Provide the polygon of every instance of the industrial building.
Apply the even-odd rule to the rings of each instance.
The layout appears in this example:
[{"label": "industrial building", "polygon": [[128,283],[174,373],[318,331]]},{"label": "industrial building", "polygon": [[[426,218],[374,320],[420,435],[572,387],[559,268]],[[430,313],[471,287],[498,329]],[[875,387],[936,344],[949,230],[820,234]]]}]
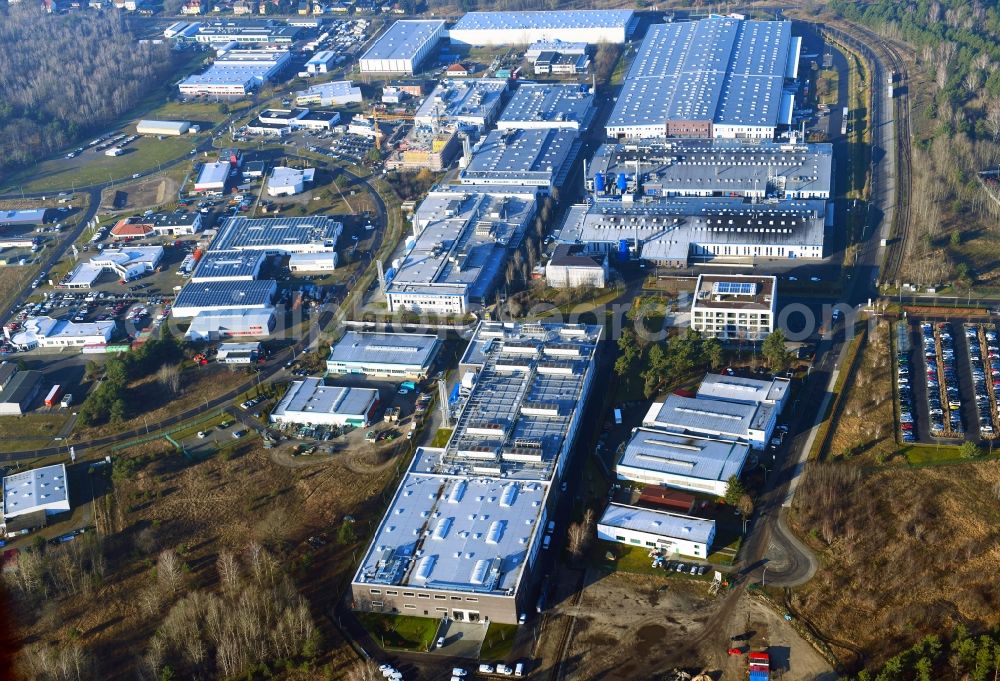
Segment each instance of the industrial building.
[{"label": "industrial building", "polygon": [[6,210],[0,210],[0,226],[6,227],[11,226],[38,224],[44,224],[47,208],[40,208],[38,209]]},{"label": "industrial building", "polygon": [[332,81],[327,83],[309,86],[306,90],[297,92],[295,102],[297,106],[341,106],[353,103],[362,103],[363,97],[360,88],[353,86],[351,81]]},{"label": "industrial building", "polygon": [[494,622],[514,624],[534,601],[535,564],[541,550],[558,486],[573,449],[593,376],[594,355],[601,336],[601,326],[542,324],[508,324],[485,322],[478,326],[459,366],[478,377],[462,405],[452,436],[444,448],[420,448],[395,494],[351,583],[355,609],[433,618],[447,617],[459,622]]},{"label": "industrial building", "polygon": [[594,97],[587,86],[572,84],[557,84],[523,83],[515,91],[510,101],[497,121],[497,128],[501,130],[559,128],[583,132],[588,128],[594,113]]},{"label": "industrial building", "polygon": [[525,59],[530,62],[534,62],[540,55],[546,52],[550,52],[573,56],[587,55],[588,45],[586,42],[567,42],[559,40],[540,40],[531,44],[526,51],[524,55]]},{"label": "industrial building", "polygon": [[[738,197],[762,199],[830,199],[832,195],[833,167],[833,148],[831,144],[776,143],[769,141],[750,142],[728,139],[641,139],[622,144],[605,144],[598,149],[588,167],[587,187],[598,199],[619,200],[625,194],[653,197]],[[621,175],[625,176],[625,190],[620,189]]]},{"label": "industrial building", "polygon": [[32,317],[24,321],[20,330],[10,336],[10,343],[19,350],[24,351],[40,348],[100,348],[105,346],[111,338],[116,326],[114,320],[83,323],[75,323],[69,320],[57,319],[46,316]]},{"label": "industrial building", "polygon": [[256,342],[247,342],[221,343],[218,348],[216,355],[216,360],[220,363],[230,365],[255,365],[262,356],[263,351],[261,342]]},{"label": "industrial building", "polygon": [[195,181],[194,188],[196,192],[207,192],[224,193],[231,174],[233,173],[234,167],[229,160],[221,159],[217,161],[205,163],[200,167],[198,175]]},{"label": "industrial building", "polygon": [[290,196],[302,193],[307,183],[311,184],[314,180],[315,172],[314,168],[298,169],[282,166],[278,166],[273,169],[267,183],[266,191],[268,195],[272,197]]},{"label": "industrial building", "polygon": [[536,187],[541,193],[549,193],[553,188],[563,184],[580,149],[580,143],[576,131],[557,128],[494,130],[476,144],[471,158],[459,176],[461,184],[524,186]]},{"label": "industrial building", "polygon": [[174,136],[182,135],[189,132],[191,128],[191,124],[185,121],[140,120],[137,125],[136,130],[137,134],[143,135]]},{"label": "industrial building", "polygon": [[290,62],[290,53],[286,50],[263,50],[237,49],[226,53],[215,60],[207,70],[200,74],[194,74],[181,81],[178,87],[180,92],[187,95],[207,95],[233,97],[242,97],[257,89],[266,81],[270,80]]},{"label": "industrial building", "polygon": [[554,288],[572,288],[584,286],[603,288],[607,285],[608,273],[608,259],[606,253],[589,253],[584,246],[573,244],[558,244],[554,250],[551,257],[545,265],[545,277],[547,285]]},{"label": "industrial building", "polygon": [[202,225],[202,216],[200,212],[175,211],[170,213],[160,213],[147,216],[133,216],[121,219],[113,226],[109,233],[112,239],[117,239],[125,240],[139,238],[145,238],[154,234],[164,236],[191,235],[201,231]]},{"label": "industrial building", "polygon": [[22,415],[30,411],[34,402],[38,396],[42,386],[43,373],[39,371],[25,370],[14,373],[9,379],[4,387],[0,392],[0,416]]},{"label": "industrial building", "polygon": [[327,373],[331,375],[343,375],[347,374],[380,377],[422,379],[429,375],[441,345],[441,341],[436,335],[348,331],[331,349],[327,362]]},{"label": "industrial building", "polygon": [[233,41],[241,44],[262,45],[266,44],[279,45],[290,45],[301,32],[300,28],[271,20],[219,20],[197,24],[198,28],[194,38],[198,43],[213,44],[225,44]]},{"label": "industrial building", "polygon": [[162,260],[164,251],[162,246],[123,246],[116,248],[108,248],[95,255],[88,261],[79,263],[59,283],[59,288],[80,289],[90,289],[104,272],[111,273],[121,281],[127,282],[139,278],[156,270]]},{"label": "industrial building", "polygon": [[430,127],[450,126],[484,130],[495,122],[500,114],[507,94],[508,82],[504,79],[476,78],[478,79],[442,79],[417,109],[414,119],[415,125]]},{"label": "industrial building", "polygon": [[291,273],[318,273],[331,272],[336,269],[338,262],[338,254],[335,252],[323,252],[319,253],[294,253],[288,257],[288,268]]},{"label": "industrial building", "polygon": [[637,257],[667,267],[685,267],[692,263],[722,261],[746,264],[757,258],[818,259],[823,257],[826,230],[832,226],[834,212],[825,200],[774,200],[762,202],[739,198],[684,197],[636,202],[631,194],[625,193],[620,201],[600,201],[572,206],[554,235],[558,242],[584,244],[591,250],[599,252],[617,251],[623,258]]},{"label": "industrial building", "polygon": [[791,23],[787,21],[754,21],[722,16],[712,16],[698,21],[655,24],[650,27],[628,72],[607,124],[607,134],[611,137],[672,137],[773,139],[779,126],[790,125],[795,95],[785,89],[785,81],[796,78],[801,40],[791,36]]},{"label": "industrial building", "polygon": [[260,218],[232,217],[225,220],[210,245],[209,250],[260,250],[272,255],[281,254],[334,252],[343,227],[340,222],[325,216],[308,216],[304,217]]},{"label": "industrial building", "polygon": [[277,282],[270,280],[258,280],[256,281],[212,281],[201,283],[190,282],[184,285],[176,297],[171,312],[174,318],[191,318],[203,312],[238,311],[247,310],[270,310],[277,290]]},{"label": "industrial building", "polygon": [[638,24],[638,19],[632,10],[560,10],[562,11],[468,12],[448,31],[452,44],[478,46],[505,45],[527,45],[540,41],[552,41],[623,44],[628,40]]},{"label": "industrial building", "polygon": [[662,402],[652,403],[641,425],[651,428],[657,428],[671,432],[743,442],[758,450],[763,450],[769,441],[776,423],[778,410],[774,404],[749,404],[687,397],[671,394]]},{"label": "industrial building", "polygon": [[532,69],[535,75],[583,75],[589,72],[591,64],[590,57],[586,54],[566,54],[550,51],[546,51],[538,55],[532,62]]},{"label": "industrial building", "polygon": [[369,48],[359,60],[360,72],[365,73],[399,73],[412,74],[418,71],[421,64],[435,48],[440,40],[446,33],[444,20],[401,20],[393,23]]},{"label": "industrial building", "polygon": [[277,406],[271,413],[269,419],[271,423],[286,424],[365,427],[372,421],[379,402],[379,391],[375,389],[332,386],[326,385],[322,378],[307,378],[300,381],[293,381]]},{"label": "industrial building", "polygon": [[668,556],[691,557],[705,560],[715,539],[715,521],[621,504],[611,503],[597,524],[598,539],[651,549],[662,549]]},{"label": "industrial building", "polygon": [[777,312],[776,276],[716,275],[699,275],[691,307],[691,327],[700,332],[726,340],[742,340],[757,341],[762,340],[773,331]]},{"label": "industrial building", "polygon": [[220,250],[210,250],[202,254],[190,278],[190,283],[201,283],[217,281],[251,281],[257,279],[261,268],[267,257],[265,253],[258,251]]},{"label": "industrial building", "polygon": [[462,151],[462,145],[454,128],[440,128],[436,131],[431,127],[415,125],[396,149],[390,151],[386,160],[386,168],[408,170],[425,168],[434,171],[440,171],[446,169]]},{"label": "industrial building", "polygon": [[311,74],[320,74],[329,72],[337,57],[335,52],[329,50],[325,50],[315,53],[306,63],[306,71]]},{"label": "industrial building", "polygon": [[508,255],[519,246],[536,211],[536,201],[502,194],[468,193],[438,190],[430,192],[417,209],[413,218],[414,234],[403,257],[396,260],[386,275],[385,296],[389,311],[408,310],[446,315],[467,313],[472,303],[483,303],[501,277]]},{"label": "industrial building", "polygon": [[728,481],[732,475],[740,476],[750,452],[749,443],[680,434],[652,428],[636,428],[632,432],[615,467],[617,478],[621,480],[668,487],[721,496],[725,495]]},{"label": "industrial building", "polygon": [[10,533],[9,521],[17,517],[40,512],[46,516],[71,511],[65,464],[54,464],[45,467],[14,473],[3,477],[3,509],[4,531]]},{"label": "industrial building", "polygon": [[780,415],[790,396],[790,379],[783,377],[775,377],[768,379],[759,379],[719,374],[707,374],[703,379],[696,394],[698,399],[712,399],[747,404],[766,404],[774,406]]},{"label": "industrial building", "polygon": [[236,309],[217,311],[201,311],[193,318],[185,335],[186,340],[194,342],[205,341],[209,342],[231,337],[248,337],[261,338],[270,335],[274,330],[276,322],[273,308],[251,309],[236,308]]}]

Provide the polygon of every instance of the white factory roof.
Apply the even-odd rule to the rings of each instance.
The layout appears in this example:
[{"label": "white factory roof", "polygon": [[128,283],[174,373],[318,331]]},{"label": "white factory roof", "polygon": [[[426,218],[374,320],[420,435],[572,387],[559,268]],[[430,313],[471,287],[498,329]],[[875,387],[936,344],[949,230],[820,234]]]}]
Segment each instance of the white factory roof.
[{"label": "white factory roof", "polygon": [[651,25],[626,78],[623,87],[607,125],[611,127],[662,124],[668,120],[687,121],[712,121],[717,124],[757,126],[773,126],[777,125],[789,52],[791,48],[790,21],[753,21],[717,16],[696,21]]},{"label": "white factory roof", "polygon": [[167,130],[180,134],[187,132],[190,127],[190,123],[186,121],[149,120],[140,120],[137,124],[137,131],[143,128],[147,128]]},{"label": "white factory roof", "polygon": [[409,60],[415,58],[420,49],[439,32],[443,29],[445,22],[441,20],[399,20],[392,24],[371,46],[362,56],[360,60]]},{"label": "white factory roof", "polygon": [[633,431],[617,464],[622,467],[710,481],[726,481],[733,475],[739,475],[750,451],[749,445],[744,443],[679,434],[656,429],[638,428]]},{"label": "white factory roof", "polygon": [[224,334],[247,335],[251,328],[258,327],[263,331],[258,335],[265,336],[270,333],[269,327],[274,317],[273,308],[255,309],[238,308],[230,310],[202,311],[196,314],[190,324],[186,333],[186,338],[196,340],[213,338],[216,334]]},{"label": "white factory roof", "polygon": [[774,407],[767,404],[745,404],[715,400],[691,398],[670,394],[663,403],[653,403],[643,420],[644,426],[656,426],[679,432],[683,432],[726,435],[746,439],[750,429],[763,431],[766,427]]},{"label": "white factory roof", "polygon": [[38,209],[10,210],[0,210],[0,225],[11,224],[41,224],[44,220],[46,208],[40,208]]},{"label": "white factory roof", "polygon": [[196,181],[196,185],[224,185],[228,178],[233,168],[232,164],[228,161],[221,160],[203,164]]},{"label": "white factory roof", "polygon": [[793,144],[764,141],[752,144],[733,139],[644,139],[623,144],[609,143],[599,147],[587,169],[591,177],[599,173],[606,176],[605,186],[610,189],[621,172],[633,187],[637,161],[646,195],[691,195],[699,192],[724,194],[795,195],[803,192],[830,193],[832,180],[833,152],[831,144]]},{"label": "white factory roof", "polygon": [[415,121],[430,126],[436,117],[447,121],[474,124],[481,124],[491,119],[499,107],[509,84],[503,79],[444,79],[439,82],[429,96],[425,98],[416,112]]},{"label": "white factory roof", "polygon": [[24,347],[31,345],[44,339],[93,339],[98,340],[102,338],[106,341],[110,338],[115,328],[115,321],[103,321],[76,323],[69,320],[57,319],[46,316],[42,316],[27,319],[20,330],[12,336],[11,341],[15,346]]},{"label": "white factory roof", "polygon": [[599,525],[614,527],[684,540],[697,543],[708,544],[712,538],[715,525],[715,521],[677,514],[612,503],[608,507],[599,521]]},{"label": "white factory roof", "polygon": [[477,183],[485,179],[492,181],[504,181],[514,184],[522,183],[543,186],[557,185],[568,170],[568,165],[578,152],[577,131],[554,128],[516,130],[495,130],[477,144],[471,160],[460,176],[462,183]]},{"label": "white factory roof", "polygon": [[477,381],[462,408],[451,437],[442,453],[416,457],[413,471],[457,474],[483,472],[518,479],[550,480],[569,441],[585,394],[591,364],[602,328],[594,325],[525,323],[519,324],[483,322],[477,329],[459,365],[477,371]]},{"label": "white factory roof", "polygon": [[632,22],[634,15],[633,10],[562,10],[558,11],[528,11],[508,12],[494,11],[472,12],[466,13],[454,26],[452,30],[458,31],[467,30],[496,31],[547,29],[625,28]]},{"label": "white factory roof", "polygon": [[278,188],[289,187],[314,180],[315,172],[314,168],[300,169],[291,168],[284,166],[275,166],[267,183],[270,188]]},{"label": "white factory roof", "polygon": [[272,413],[271,417],[300,417],[306,419],[313,414],[326,415],[361,416],[367,414],[374,400],[378,399],[378,390],[374,389],[333,386],[325,385],[322,378],[307,378],[300,381],[293,381],[285,395]]},{"label": "white factory roof", "polygon": [[61,508],[68,510],[69,504],[65,464],[56,464],[13,474],[3,477],[3,513],[6,518],[27,514],[42,508],[56,509]]},{"label": "white factory roof", "polygon": [[331,349],[328,361],[349,363],[386,364],[394,364],[402,366],[424,366],[432,359],[441,341],[436,335],[424,334],[382,333],[347,331],[344,335]]},{"label": "white factory roof", "polygon": [[542,531],[539,523],[548,486],[538,481],[514,481],[485,477],[459,478],[410,472],[405,476],[375,535],[355,578],[359,583],[407,586],[474,593],[512,595],[519,581],[534,534]]},{"label": "white factory roof", "polygon": [[413,247],[404,255],[394,273],[388,289],[389,294],[404,291],[467,291],[473,297],[486,295],[505,262],[507,249],[514,249],[521,243],[535,209],[535,201],[507,196],[434,191],[428,195],[414,213],[413,222],[417,234]]},{"label": "white factory roof", "polygon": [[770,380],[765,380],[717,374],[706,374],[697,392],[697,397],[703,399],[715,399],[749,404],[766,403],[781,403],[790,391],[790,379],[777,377]]},{"label": "white factory roof", "polygon": [[309,86],[306,90],[297,92],[296,95],[299,99],[309,99],[317,96],[327,100],[335,100],[352,101],[356,98],[359,102],[362,95],[359,87],[353,86],[352,81],[348,80],[342,81],[333,81]]},{"label": "white factory roof", "polygon": [[497,122],[498,128],[519,128],[525,124],[538,126],[545,125],[556,127],[577,127],[582,130],[588,126],[592,113],[594,98],[587,85],[571,84],[556,84],[524,83],[519,86]]},{"label": "white factory roof", "polygon": [[336,53],[329,50],[324,50],[315,53],[306,63],[306,65],[322,65],[327,63],[336,57]]}]

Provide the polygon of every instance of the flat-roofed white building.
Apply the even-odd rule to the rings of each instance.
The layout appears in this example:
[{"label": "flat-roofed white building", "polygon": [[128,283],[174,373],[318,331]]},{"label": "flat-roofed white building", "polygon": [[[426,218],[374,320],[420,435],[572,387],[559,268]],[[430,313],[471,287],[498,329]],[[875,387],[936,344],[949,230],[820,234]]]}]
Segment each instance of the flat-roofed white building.
[{"label": "flat-roofed white building", "polygon": [[442,342],[436,335],[348,331],[331,349],[327,362],[327,372],[331,375],[350,374],[399,378],[422,378],[428,376]]},{"label": "flat-roofed white building", "polygon": [[130,281],[155,271],[162,260],[164,251],[162,246],[124,246],[120,248],[109,248],[94,256],[89,261],[80,263],[61,280],[59,286],[63,288],[80,289],[90,289],[104,272],[111,272],[122,281]]},{"label": "flat-roofed white building", "polygon": [[220,250],[215,252],[210,250],[204,253],[193,271],[190,281],[194,283],[201,283],[213,281],[251,281],[257,278],[263,264],[267,257],[265,253],[257,251]]},{"label": "flat-roofed white building", "polygon": [[691,327],[700,332],[726,340],[744,340],[757,341],[762,340],[773,331],[777,312],[777,278],[772,276],[727,275],[699,275],[691,308]]},{"label": "flat-roofed white building", "polygon": [[70,505],[65,464],[56,464],[8,475],[3,478],[3,515],[5,520],[37,511],[43,511],[48,515],[69,511]]},{"label": "flat-roofed white building", "polygon": [[335,61],[337,56],[335,52],[329,50],[326,50],[315,53],[306,63],[306,72],[313,74],[327,73],[331,68]]},{"label": "flat-roofed white building", "polygon": [[271,334],[275,327],[276,321],[273,307],[264,309],[242,309],[215,311],[201,311],[193,318],[184,338],[191,342],[214,341],[225,338],[242,337],[262,338]]},{"label": "flat-roofed white building", "polygon": [[556,11],[522,11],[512,12],[490,11],[466,13],[448,33],[452,44],[480,46],[501,45],[527,45],[539,41],[555,41],[593,43],[622,43],[627,42],[639,21],[632,10],[560,10]]},{"label": "flat-roofed white building", "polygon": [[551,128],[559,128],[584,132],[589,125],[594,112],[594,96],[588,87],[577,84],[523,83],[516,90],[497,121],[497,128],[501,130]]},{"label": "flat-roofed white building", "polygon": [[666,554],[706,559],[715,537],[715,521],[621,504],[611,503],[596,526],[598,539],[649,549],[663,549]]},{"label": "flat-roofed white building", "polygon": [[671,394],[662,402],[653,402],[643,420],[642,425],[677,433],[724,439],[747,443],[755,449],[764,450],[776,425],[778,410],[775,405],[763,404],[746,404],[710,399],[689,398]]},{"label": "flat-roofed white building", "polygon": [[342,223],[330,217],[317,215],[301,217],[267,218],[232,217],[225,220],[210,245],[209,250],[257,250],[273,255],[281,254],[334,252],[343,227]]},{"label": "flat-roofed white building", "polygon": [[191,318],[202,312],[237,311],[246,310],[273,310],[272,304],[277,290],[277,282],[272,280],[257,280],[253,281],[211,281],[200,283],[188,282],[176,296],[171,313],[174,318]]},{"label": "flat-roofed white building", "polygon": [[267,181],[267,192],[270,197],[290,196],[302,193],[306,183],[312,183],[315,176],[315,169],[311,168],[303,169],[298,169],[281,166],[276,166]]},{"label": "flat-roofed white building", "polygon": [[269,417],[272,423],[313,425],[366,427],[371,422],[379,402],[379,391],[375,389],[335,386],[326,385],[321,378],[308,378],[301,381],[293,381],[284,396]]},{"label": "flat-roofed white building", "polygon": [[446,125],[484,129],[493,124],[501,113],[508,88],[508,81],[504,79],[488,78],[474,79],[442,79],[417,109],[414,119],[416,125],[428,127],[439,127]]},{"label": "flat-roofed white building", "polygon": [[137,134],[150,135],[175,136],[182,135],[189,132],[191,126],[189,122],[183,121],[140,120],[136,128]]},{"label": "flat-roofed white building", "polygon": [[262,344],[258,341],[256,342],[246,342],[220,343],[216,356],[216,360],[221,363],[229,365],[251,365],[256,363],[262,352]]},{"label": "flat-roofed white building", "polygon": [[545,265],[545,273],[546,283],[553,288],[572,288],[584,286],[591,286],[597,288],[604,288],[607,282],[608,274],[608,259],[605,253],[588,253],[583,245],[559,244],[553,252],[551,257]]},{"label": "flat-roofed white building", "polygon": [[719,496],[724,496],[729,478],[734,475],[740,476],[750,451],[749,443],[680,434],[652,428],[635,428],[632,433],[615,468],[617,479],[652,485],[658,485]]},{"label": "flat-roofed white building", "polygon": [[105,346],[111,339],[116,325],[113,320],[82,323],[77,323],[67,320],[43,316],[26,319],[20,330],[11,336],[11,344],[23,351],[39,348],[68,348],[73,347],[82,348],[86,346],[97,347]]},{"label": "flat-roofed white building", "polygon": [[326,252],[322,253],[295,253],[289,256],[288,266],[291,273],[310,273],[329,272],[336,269],[338,261],[338,254],[335,252]]},{"label": "flat-roofed white building", "polygon": [[359,103],[363,101],[361,89],[353,85],[351,81],[331,81],[331,82],[308,86],[306,90],[297,92],[295,102],[297,106],[340,106],[352,103]]},{"label": "flat-roofed white building", "polygon": [[444,20],[401,20],[393,23],[369,48],[359,60],[360,72],[365,73],[399,73],[412,74],[418,70],[420,65],[446,33]]},{"label": "flat-roofed white building", "polygon": [[290,53],[286,50],[246,50],[237,49],[228,52],[221,56],[203,73],[189,76],[179,83],[178,88],[181,93],[191,95],[203,94],[233,97],[242,97],[257,89],[266,81],[270,80],[290,62]]},{"label": "flat-roofed white building", "polygon": [[767,404],[775,406],[780,413],[786,404],[790,394],[791,379],[783,377],[775,377],[768,380],[718,374],[707,374],[703,379],[696,394],[698,399],[712,399],[747,404]]}]

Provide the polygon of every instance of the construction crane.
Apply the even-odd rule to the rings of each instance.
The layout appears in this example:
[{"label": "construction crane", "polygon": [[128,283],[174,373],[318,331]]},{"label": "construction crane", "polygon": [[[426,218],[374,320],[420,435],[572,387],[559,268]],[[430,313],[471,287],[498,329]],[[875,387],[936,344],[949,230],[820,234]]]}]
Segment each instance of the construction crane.
[{"label": "construction crane", "polygon": [[379,121],[414,121],[414,115],[410,114],[392,114],[386,113],[377,109],[373,109],[369,114],[372,118],[375,135],[375,145],[377,149],[382,150],[382,139],[383,135],[379,126]]}]

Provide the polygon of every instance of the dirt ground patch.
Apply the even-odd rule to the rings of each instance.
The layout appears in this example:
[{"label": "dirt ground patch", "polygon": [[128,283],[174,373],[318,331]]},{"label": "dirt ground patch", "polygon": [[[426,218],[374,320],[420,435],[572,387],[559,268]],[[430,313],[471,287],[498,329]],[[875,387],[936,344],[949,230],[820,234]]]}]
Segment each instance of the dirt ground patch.
[{"label": "dirt ground patch", "polygon": [[1000,625],[1000,589],[993,574],[1000,561],[1000,544],[997,540],[1000,523],[1000,462],[913,469],[893,468],[867,472],[852,464],[825,464],[807,471],[797,494],[793,523],[799,535],[805,537],[824,565],[810,582],[795,592],[791,603],[826,636],[859,645],[867,654],[867,665],[875,666],[928,633],[941,635],[960,623],[975,631]]},{"label": "dirt ground patch", "polygon": [[160,205],[176,203],[180,181],[168,175],[161,175],[148,178],[132,184],[106,189],[102,193],[101,207],[111,207],[117,194],[121,192],[125,193],[126,199],[125,205],[115,210],[127,211],[131,212],[159,207]]},{"label": "dirt ground patch", "polygon": [[586,586],[579,603],[573,606],[567,601],[556,606],[547,621],[537,649],[543,658],[543,668],[550,668],[571,616],[576,618],[564,665],[564,678],[571,680],[629,681],[664,678],[665,673],[674,668],[719,673],[727,680],[745,677],[745,657],[729,658],[727,650],[731,636],[754,632],[753,644],[772,647],[783,662],[784,678],[790,681],[810,681],[831,673],[829,665],[789,624],[765,606],[741,593],[714,597],[709,595],[706,583],[615,573],[600,578]]}]

